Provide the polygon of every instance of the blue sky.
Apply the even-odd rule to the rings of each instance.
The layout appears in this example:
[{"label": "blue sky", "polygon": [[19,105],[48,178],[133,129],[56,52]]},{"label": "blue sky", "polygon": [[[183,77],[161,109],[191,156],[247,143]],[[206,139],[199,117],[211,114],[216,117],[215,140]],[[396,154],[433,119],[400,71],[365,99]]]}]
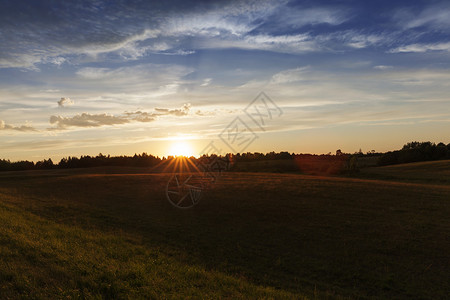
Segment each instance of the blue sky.
[{"label": "blue sky", "polygon": [[[239,116],[258,137],[245,151],[280,151],[322,153],[333,152],[339,148],[346,152],[395,149],[412,140],[449,141],[450,115],[450,2],[444,1],[100,1],[0,1],[0,157],[14,160],[25,159],[59,158],[70,155],[109,153],[113,155],[146,152],[165,156],[172,144],[185,139],[196,155],[211,141],[222,143],[218,135]],[[282,111],[282,115],[271,120],[264,129],[258,128],[242,111],[261,91],[265,92]],[[227,152],[227,144],[220,147]]]}]

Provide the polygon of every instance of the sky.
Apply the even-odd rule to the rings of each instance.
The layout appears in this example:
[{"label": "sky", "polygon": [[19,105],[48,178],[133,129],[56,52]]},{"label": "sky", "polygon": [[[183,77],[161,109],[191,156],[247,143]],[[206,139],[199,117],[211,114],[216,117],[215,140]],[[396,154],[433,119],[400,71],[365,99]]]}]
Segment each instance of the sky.
[{"label": "sky", "polygon": [[338,148],[344,152],[393,150],[412,140],[450,143],[450,1],[81,1],[0,1],[0,158],[14,160],[34,160],[96,154],[127,155],[144,152],[164,157],[178,145],[195,155],[207,153],[288,151],[298,153],[334,153]]}]

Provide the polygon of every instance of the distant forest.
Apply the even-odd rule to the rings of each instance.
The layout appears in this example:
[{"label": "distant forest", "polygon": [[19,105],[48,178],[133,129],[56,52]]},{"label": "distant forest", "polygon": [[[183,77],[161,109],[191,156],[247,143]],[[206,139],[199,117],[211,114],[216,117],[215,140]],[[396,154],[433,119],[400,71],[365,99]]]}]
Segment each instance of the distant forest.
[{"label": "distant forest", "polygon": [[[366,153],[361,151],[350,154],[337,150],[335,154],[324,154],[320,155],[308,154],[296,154],[287,152],[251,153],[226,154],[231,162],[231,171],[247,171],[294,172],[298,171],[316,174],[336,174],[348,172],[357,172],[359,168],[379,165],[379,166],[413,162],[450,159],[450,144],[426,142],[411,142],[404,145],[402,149],[379,154],[373,150]],[[0,158],[0,171],[36,170],[49,169],[59,169],[82,168],[116,166],[127,167],[143,167],[150,168],[168,164],[176,158],[170,156],[161,158],[145,153],[128,156],[108,156],[101,154],[94,156],[69,157],[61,159],[57,164],[50,159],[35,162],[29,161],[21,161],[13,162]],[[190,157],[194,164],[202,159]]]}]

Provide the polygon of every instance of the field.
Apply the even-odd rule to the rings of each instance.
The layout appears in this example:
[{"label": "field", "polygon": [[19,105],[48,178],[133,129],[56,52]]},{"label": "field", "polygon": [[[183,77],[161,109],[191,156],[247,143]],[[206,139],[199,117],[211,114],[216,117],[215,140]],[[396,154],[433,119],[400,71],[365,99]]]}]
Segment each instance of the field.
[{"label": "field", "polygon": [[361,175],[368,178],[375,178],[387,180],[402,181],[423,183],[436,184],[443,184],[450,185],[450,160],[441,161],[420,162],[398,165],[387,166],[379,168],[371,168],[363,169]]},{"label": "field", "polygon": [[227,173],[203,195],[202,201],[194,209],[182,211],[174,208],[166,200],[164,190],[170,174],[153,174],[143,169],[101,168],[0,173],[0,298],[175,298],[236,298],[331,299],[445,299],[450,293],[450,161],[437,162],[366,169],[357,178],[265,173]]}]

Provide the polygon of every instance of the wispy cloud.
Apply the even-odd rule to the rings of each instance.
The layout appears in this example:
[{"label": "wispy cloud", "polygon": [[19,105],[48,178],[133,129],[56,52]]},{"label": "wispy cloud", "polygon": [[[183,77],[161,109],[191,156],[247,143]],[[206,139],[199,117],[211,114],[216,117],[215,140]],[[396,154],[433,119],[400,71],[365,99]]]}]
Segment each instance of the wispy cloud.
[{"label": "wispy cloud", "polygon": [[157,108],[155,108],[156,113],[154,114],[157,115],[167,115],[184,116],[188,114],[191,108],[191,104],[189,103],[182,105],[182,108],[178,109]]},{"label": "wispy cloud", "polygon": [[420,44],[415,44],[407,45],[395,48],[390,50],[389,52],[393,53],[410,52],[418,52],[437,51],[441,51],[450,52],[450,42],[445,42],[447,43],[442,43]]},{"label": "wispy cloud", "polygon": [[97,84],[101,82],[111,83],[124,82],[128,84],[133,84],[146,82],[150,86],[156,84],[156,85],[172,83],[177,80],[193,71],[193,69],[185,66],[169,64],[166,65],[162,64],[140,64],[142,65],[116,68],[106,68],[88,67],[80,68],[76,73],[81,79],[85,79],[91,82],[93,81]]},{"label": "wispy cloud", "polygon": [[247,36],[244,42],[250,46],[248,47],[258,48],[266,50],[270,50],[282,52],[297,52],[312,51],[318,48],[315,42],[312,37],[308,34],[284,35],[273,36],[262,34],[264,35]]},{"label": "wispy cloud", "polygon": [[180,117],[188,115],[192,106],[188,103],[178,109],[156,108],[155,107],[154,112],[145,112],[141,111],[129,112],[125,112],[120,115],[114,115],[105,113],[97,114],[83,113],[68,117],[58,116],[54,115],[50,117],[50,124],[55,126],[57,126],[49,130],[60,129],[67,129],[73,127],[86,128],[106,126],[127,124],[133,122],[139,122],[146,123],[154,121],[159,117],[171,115],[173,116]]},{"label": "wispy cloud", "polygon": [[212,78],[208,78],[204,79],[202,83],[199,85],[203,87],[210,85],[210,84],[212,80]]},{"label": "wispy cloud", "polygon": [[[441,42],[427,48],[418,42],[417,38],[426,35],[426,31],[404,32],[410,29],[429,27],[436,31],[443,32],[450,27],[450,5],[446,3],[424,5],[420,11],[404,8],[398,8],[389,22],[401,24],[402,30],[384,32],[372,26],[369,22],[360,27],[341,27],[346,21],[350,24],[357,12],[351,7],[343,4],[333,5],[318,4],[314,6],[287,1],[265,1],[219,2],[201,7],[194,6],[178,11],[169,7],[155,16],[144,12],[152,11],[156,5],[151,3],[141,3],[135,7],[124,5],[118,10],[110,10],[107,4],[100,2],[82,7],[63,4],[75,16],[81,16],[68,25],[63,15],[56,15],[48,20],[48,15],[36,13],[35,18],[26,19],[23,13],[17,15],[15,20],[9,13],[2,14],[6,21],[2,26],[2,42],[0,46],[0,68],[26,68],[39,71],[40,64],[49,64],[60,67],[65,64],[78,64],[84,61],[106,61],[113,58],[125,61],[142,59],[150,54],[183,55],[193,54],[200,49],[221,49],[225,48],[256,49],[283,53],[300,54],[315,51],[353,51],[381,45],[395,48],[392,52],[427,51],[420,49],[448,51]],[[393,47],[400,42],[410,46]],[[315,30],[321,26],[326,26],[327,30]],[[384,23],[382,28],[390,28],[389,23]],[[123,26],[124,21],[128,21],[127,26]]]},{"label": "wispy cloud", "polygon": [[8,124],[7,124],[2,120],[0,120],[0,131],[7,130],[17,131],[22,132],[33,132],[37,131],[35,128],[29,125],[24,125],[16,126]]},{"label": "wispy cloud", "polygon": [[206,39],[200,39],[196,41],[196,46],[201,49],[221,49],[234,48],[250,50],[261,50],[284,53],[291,53],[295,54],[315,51],[316,50],[320,50],[317,41],[307,33],[303,34],[273,35],[264,34],[252,35],[247,35],[243,37],[231,37],[224,39],[223,37]]},{"label": "wispy cloud", "polygon": [[347,32],[344,36],[344,40],[346,41],[346,45],[350,46],[351,47],[360,49],[361,48],[366,48],[366,47],[380,43],[381,41],[386,42],[386,37],[382,35],[376,34],[370,34],[366,35],[360,34],[356,34]]},{"label": "wispy cloud", "polygon": [[[5,29],[4,34],[7,40],[0,49],[5,48],[0,57],[0,68],[16,67],[37,70],[39,64],[52,64],[57,66],[79,60],[88,55],[92,60],[105,60],[107,54],[114,54],[125,60],[135,60],[143,57],[150,53],[157,53],[175,55],[185,55],[195,53],[195,45],[205,48],[206,44],[201,39],[216,39],[210,47],[228,47],[253,48],[260,47],[270,51],[293,52],[309,51],[315,49],[313,43],[306,41],[308,34],[292,32],[306,26],[321,24],[338,25],[349,19],[348,9],[337,7],[306,7],[290,6],[287,1],[247,1],[244,2],[217,3],[206,9],[195,9],[179,12],[167,12],[157,17],[143,13],[146,9],[150,9],[151,4],[143,4],[143,8],[127,6],[122,9],[125,11],[102,16],[102,21],[95,18],[89,8],[74,8],[73,14],[83,16],[69,26],[60,20],[61,16],[55,16],[55,20],[40,20],[44,16],[36,15],[37,23],[45,23],[40,26],[28,26],[34,22],[23,18],[21,25]],[[132,26],[123,27],[115,20],[132,19]],[[110,25],[108,31],[100,30],[99,21]],[[14,45],[15,51],[7,51],[10,45]],[[103,4],[94,10],[107,9]],[[75,34],[77,30],[83,30],[83,35]],[[280,33],[284,30],[288,29],[289,32]],[[290,49],[282,51],[286,46]]]},{"label": "wispy cloud", "polygon": [[393,69],[393,66],[385,65],[376,65],[378,66],[374,66],[373,68],[379,70],[388,70]]},{"label": "wispy cloud", "polygon": [[[217,36],[224,33],[235,35],[245,34],[254,28],[253,22],[282,3],[274,1],[260,1],[211,5],[209,9],[183,9],[181,13],[168,6],[166,11],[161,11],[161,5],[149,2],[141,3],[136,6],[120,5],[114,9],[102,2],[78,6],[68,3],[61,4],[65,9],[54,15],[54,11],[49,9],[45,13],[27,8],[13,13],[4,11],[1,15],[2,21],[2,42],[0,46],[0,68],[26,68],[38,71],[38,64],[48,63],[59,66],[63,63],[81,59],[86,55],[95,60],[104,60],[106,54],[114,54],[126,60],[135,60],[149,53],[159,53],[175,55],[184,55],[193,53],[192,49],[187,49],[180,45],[180,37]],[[157,10],[159,14],[151,14],[147,12]],[[72,22],[67,22],[65,17],[70,18]],[[33,15],[33,18],[26,18],[27,15]]]},{"label": "wispy cloud", "polygon": [[50,118],[50,124],[55,125],[60,129],[64,129],[70,127],[97,127],[107,125],[111,125],[124,124],[129,122],[129,120],[121,116],[117,116],[106,114],[97,114],[81,113],[83,114],[76,115],[72,117],[52,116]]},{"label": "wispy cloud", "polygon": [[311,68],[307,67],[303,67],[292,69],[285,70],[280,72],[273,75],[271,79],[271,83],[276,84],[288,83],[293,82],[299,81],[304,79],[309,75],[306,75],[307,71]]},{"label": "wispy cloud", "polygon": [[350,19],[350,10],[344,7],[334,6],[322,6],[318,5],[314,7],[306,7],[303,5],[293,5],[289,4],[287,5],[281,5],[270,14],[266,15],[263,19],[264,21],[261,25],[257,27],[255,31],[262,32],[268,32],[273,33],[280,32],[284,32],[301,29],[302,27],[309,26],[321,25],[325,24],[335,26],[343,23]]},{"label": "wispy cloud", "polygon": [[394,15],[394,17],[400,25],[407,29],[415,28],[423,26],[427,26],[431,27],[435,29],[448,29],[450,26],[450,4],[447,2],[440,2],[442,3],[433,4],[417,13],[407,8],[403,8],[397,11]]},{"label": "wispy cloud", "polygon": [[172,64],[149,64],[147,63],[134,66],[129,66],[116,68],[88,67],[81,68],[76,72],[77,78],[72,84],[74,88],[97,91],[101,90],[101,96],[109,95],[125,103],[132,102],[135,97],[139,98],[139,101],[145,101],[145,99],[154,99],[176,94],[183,85],[190,81],[185,77],[195,71],[192,67]]}]

